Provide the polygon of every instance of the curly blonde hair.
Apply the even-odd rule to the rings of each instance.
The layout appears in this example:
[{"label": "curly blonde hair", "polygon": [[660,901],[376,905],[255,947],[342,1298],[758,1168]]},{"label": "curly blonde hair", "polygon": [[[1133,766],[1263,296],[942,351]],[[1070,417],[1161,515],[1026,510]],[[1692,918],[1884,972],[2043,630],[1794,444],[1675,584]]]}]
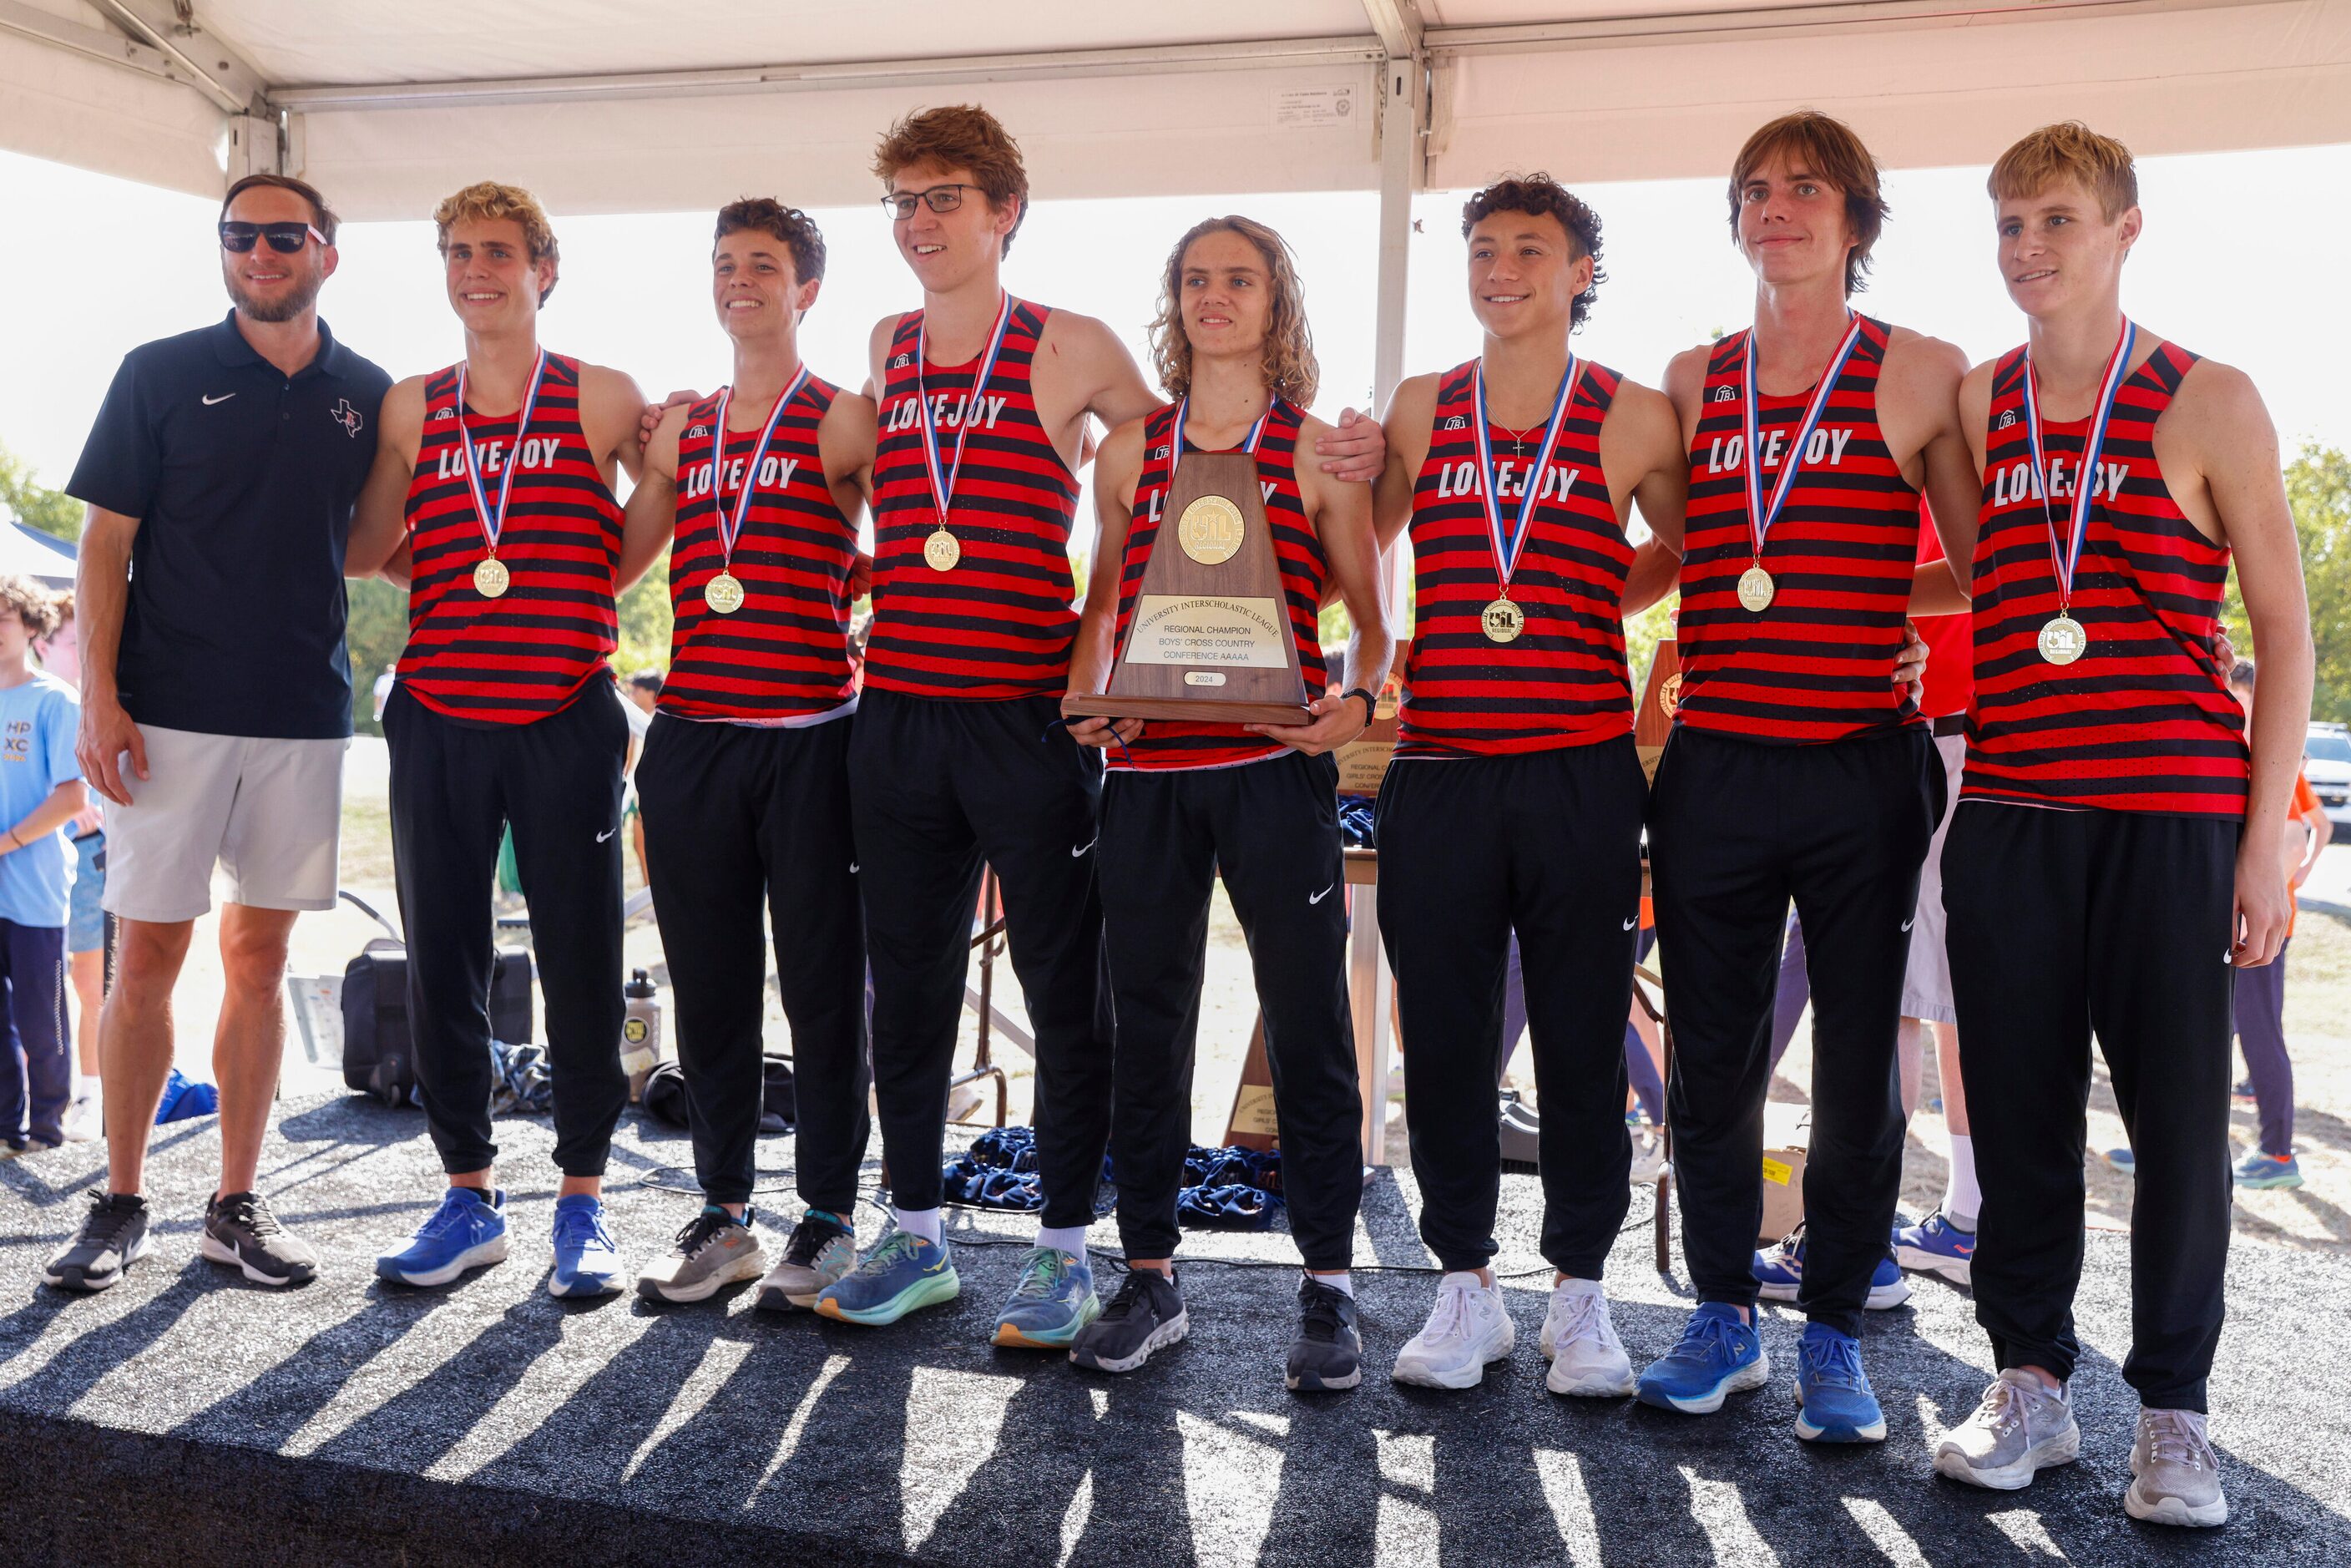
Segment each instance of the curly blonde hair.
[{"label": "curly blonde hair", "polygon": [[1219,231],[1236,234],[1254,245],[1267,265],[1272,298],[1264,353],[1264,373],[1269,390],[1301,407],[1311,405],[1319,387],[1319,367],[1302,303],[1302,290],[1291,251],[1280,235],[1266,225],[1238,214],[1206,219],[1186,233],[1170,251],[1164,271],[1158,312],[1148,329],[1154,368],[1163,388],[1173,397],[1187,396],[1191,382],[1192,348],[1182,321],[1181,284],[1185,256],[1193,242]]},{"label": "curly blonde hair", "polygon": [[30,639],[37,640],[49,636],[58,629],[60,618],[57,596],[33,579],[19,575],[0,575],[0,606],[16,612]]},{"label": "curly blonde hair", "polygon": [[[434,210],[438,246],[445,256],[451,229],[459,222],[513,220],[520,225],[532,266],[543,261],[560,266],[558,243],[547,214],[535,196],[524,188],[490,182],[481,182],[468,186],[443,200]],[[553,276],[538,296],[542,306],[555,288]]]}]

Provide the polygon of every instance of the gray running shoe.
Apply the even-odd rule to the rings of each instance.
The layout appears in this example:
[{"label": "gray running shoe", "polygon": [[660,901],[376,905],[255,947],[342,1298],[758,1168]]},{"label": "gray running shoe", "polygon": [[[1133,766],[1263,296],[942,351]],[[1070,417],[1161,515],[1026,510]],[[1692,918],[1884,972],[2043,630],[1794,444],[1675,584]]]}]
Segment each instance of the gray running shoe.
[{"label": "gray running shoe", "polygon": [[92,1193],[91,1209],[77,1237],[49,1260],[43,1278],[49,1286],[78,1291],[99,1292],[118,1283],[130,1264],[151,1251],[148,1209],[139,1195]]},{"label": "gray running shoe", "polygon": [[2012,1369],[2002,1372],[1987,1388],[1977,1409],[1937,1445],[1933,1456],[1934,1469],[1952,1479],[1994,1490],[2019,1490],[2028,1485],[2037,1470],[2070,1462],[2079,1456],[2080,1434],[2064,1389],[2052,1391],[2032,1373]]},{"label": "gray running shoe", "polygon": [[1188,1316],[1175,1281],[1154,1269],[1137,1268],[1127,1270],[1117,1291],[1100,1315],[1077,1331],[1068,1354],[1074,1365],[1113,1374],[1136,1370],[1155,1352],[1184,1340],[1188,1331]]},{"label": "gray running shoe", "polygon": [[282,1227],[266,1198],[255,1192],[217,1195],[207,1206],[199,1250],[207,1260],[240,1269],[246,1279],[272,1288],[307,1283],[317,1277],[320,1258],[315,1249]]},{"label": "gray running shoe", "polygon": [[2227,1521],[2228,1510],[2219,1479],[2216,1458],[2207,1438],[2205,1415],[2185,1410],[2143,1408],[2139,1415],[2129,1462],[2135,1479],[2126,1494],[2126,1511],[2140,1521],[2185,1527],[2216,1527]]},{"label": "gray running shoe", "polygon": [[754,1303],[758,1309],[778,1312],[813,1309],[818,1294],[852,1271],[860,1262],[852,1232],[830,1216],[810,1209],[792,1231],[782,1260],[760,1282]]},{"label": "gray running shoe", "polygon": [[638,1276],[637,1292],[649,1299],[677,1304],[705,1301],[727,1285],[758,1278],[765,1266],[765,1256],[758,1238],[749,1228],[754,1211],[747,1206],[740,1221],[720,1205],[708,1204],[680,1231],[671,1250],[648,1263]]}]

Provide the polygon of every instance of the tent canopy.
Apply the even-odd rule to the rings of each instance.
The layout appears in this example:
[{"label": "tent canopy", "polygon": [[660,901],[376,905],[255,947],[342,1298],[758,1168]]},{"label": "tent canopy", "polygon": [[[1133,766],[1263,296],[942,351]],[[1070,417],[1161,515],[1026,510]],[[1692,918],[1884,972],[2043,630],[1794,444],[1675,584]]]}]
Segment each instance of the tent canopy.
[{"label": "tent canopy", "polygon": [[496,172],[569,213],[705,209],[756,188],[809,205],[843,205],[876,193],[867,165],[876,132],[914,106],[984,99],[1019,135],[1037,191],[1059,197],[1376,188],[1382,196],[1380,387],[1390,385],[1401,342],[1404,240],[1412,191],[1477,184],[1507,169],[1546,168],[1572,182],[1719,174],[1755,123],[1802,102],[1846,117],[1895,167],[1986,162],[2023,130],[2057,117],[2083,117],[2148,154],[2351,141],[2351,0],[1290,0],[1109,6],[1088,0],[894,0],[860,6],[798,0],[757,6],[702,0],[0,0],[0,147],[205,194],[256,168],[302,173],[358,220],[420,216],[457,180]]}]

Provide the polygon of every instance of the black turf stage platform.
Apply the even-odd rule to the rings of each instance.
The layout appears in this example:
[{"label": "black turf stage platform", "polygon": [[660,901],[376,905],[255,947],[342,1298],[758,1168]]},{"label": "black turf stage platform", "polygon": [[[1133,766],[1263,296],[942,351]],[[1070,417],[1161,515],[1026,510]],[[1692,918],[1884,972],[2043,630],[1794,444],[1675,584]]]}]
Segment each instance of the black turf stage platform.
[{"label": "black turf stage platform", "polygon": [[[103,1164],[96,1148],[66,1148],[0,1168],[0,1560],[25,1563],[327,1564],[882,1563],[2351,1563],[2351,1392],[2341,1331],[2351,1271],[2338,1261],[2240,1244],[2214,1419],[2236,1518],[2223,1531],[2190,1536],[2132,1524],[2120,1511],[2132,1404],[2116,1369],[2126,1313],[2122,1238],[2093,1236],[2085,1304],[2084,1461],[2016,1495],[1970,1492],[1931,1475],[1923,1436],[1964,1416],[1987,1375],[1965,1296],[1928,1280],[1906,1309],[1874,1315],[1865,1348],[1893,1428],[1882,1448],[1814,1451],[1792,1440],[1785,1377],[1708,1420],[1546,1396],[1533,1343],[1547,1281],[1531,1253],[1533,1179],[1505,1182],[1520,1352],[1477,1392],[1400,1391],[1383,1374],[1424,1312],[1434,1281],[1416,1272],[1360,1272],[1374,1373],[1355,1394],[1301,1400],[1279,1384],[1293,1274],[1196,1263],[1186,1273],[1193,1339],[1127,1379],[1075,1375],[1064,1361],[992,1349],[987,1333],[1018,1252],[967,1246],[962,1301],[885,1332],[751,1312],[747,1296],[693,1308],[560,1303],[543,1291],[552,1185],[542,1124],[504,1121],[517,1239],[509,1261],[439,1294],[379,1287],[369,1260],[419,1217],[438,1186],[418,1116],[337,1098],[288,1104],[263,1177],[287,1219],[324,1246],[329,1272],[308,1290],[276,1295],[195,1258],[193,1233],[216,1157],[211,1122],[164,1130],[153,1166],[162,1250],[109,1295],[72,1300],[37,1287],[41,1261],[74,1225]],[[693,1199],[655,1185],[686,1160],[683,1138],[631,1119],[613,1168],[615,1228],[633,1254],[653,1249],[690,1216]],[[1650,1268],[1645,1191],[1613,1265],[1618,1323],[1637,1361],[1670,1343],[1685,1309]],[[1428,1263],[1408,1224],[1409,1182],[1384,1176],[1369,1189],[1359,1262],[1403,1270]],[[1273,1260],[1288,1249],[1281,1236],[1196,1238],[1200,1256]],[[1800,1324],[1772,1312],[1766,1343],[1784,1364]],[[1019,1237],[1027,1222],[957,1218],[974,1237]]]}]

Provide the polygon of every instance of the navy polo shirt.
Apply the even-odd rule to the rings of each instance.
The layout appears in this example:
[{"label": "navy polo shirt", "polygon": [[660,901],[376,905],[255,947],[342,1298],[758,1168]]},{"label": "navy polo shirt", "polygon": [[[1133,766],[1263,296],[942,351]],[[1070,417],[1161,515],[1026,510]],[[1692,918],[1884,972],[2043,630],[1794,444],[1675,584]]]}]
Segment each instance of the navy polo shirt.
[{"label": "navy polo shirt", "polygon": [[238,737],[328,738],[351,735],[350,677],[346,649],[345,550],[355,504],[376,455],[378,414],[391,379],[380,367],[337,343],[322,321],[315,358],[289,380],[246,342],[233,311],[218,325],[141,345],[123,359],[67,490],[83,502],[140,519],[116,671],[120,699],[134,723]]}]

